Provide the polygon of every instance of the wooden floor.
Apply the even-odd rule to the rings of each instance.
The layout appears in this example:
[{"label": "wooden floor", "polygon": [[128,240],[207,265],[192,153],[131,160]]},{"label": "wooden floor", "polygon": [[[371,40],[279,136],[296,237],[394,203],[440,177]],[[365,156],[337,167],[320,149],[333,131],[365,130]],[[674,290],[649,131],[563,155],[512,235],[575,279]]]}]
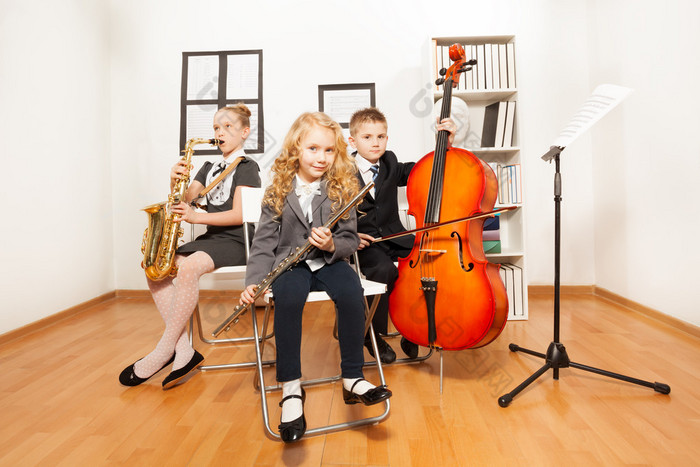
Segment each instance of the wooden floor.
[{"label": "wooden floor", "polygon": [[[0,347],[0,465],[91,465],[298,465],[321,466],[360,465],[384,466],[527,465],[697,465],[700,454],[700,339],[591,295],[563,295],[561,337],[572,361],[647,380],[668,383],[672,394],[661,395],[648,388],[575,369],[561,369],[559,381],[553,380],[551,370],[515,398],[509,408],[498,407],[497,398],[515,387],[544,363],[536,357],[507,350],[510,342],[544,353],[552,338],[552,296],[531,295],[529,321],[509,322],[500,337],[486,348],[444,353],[444,392],[439,394],[439,358],[437,354],[422,364],[385,366],[386,379],[394,393],[389,419],[377,425],[308,438],[290,446],[267,438],[263,430],[259,393],[253,389],[254,369],[199,373],[185,384],[166,392],[160,388],[165,371],[137,388],[124,388],[117,381],[118,372],[151,349],[163,328],[151,299],[118,298]],[[337,373],[337,344],[331,340],[332,312],[324,305],[307,309],[302,359],[305,378]],[[338,422],[347,417],[378,413],[377,407],[344,406],[339,383],[307,389],[306,410],[309,426]],[[197,344],[209,364],[254,357],[252,346],[215,347]],[[214,328],[231,312],[232,304],[222,299],[203,300],[204,327]],[[278,392],[269,396],[272,425],[278,425]],[[230,332],[230,337],[247,332],[248,317]],[[376,369],[365,370],[366,378],[378,382]],[[401,354],[396,338],[390,342]]]}]

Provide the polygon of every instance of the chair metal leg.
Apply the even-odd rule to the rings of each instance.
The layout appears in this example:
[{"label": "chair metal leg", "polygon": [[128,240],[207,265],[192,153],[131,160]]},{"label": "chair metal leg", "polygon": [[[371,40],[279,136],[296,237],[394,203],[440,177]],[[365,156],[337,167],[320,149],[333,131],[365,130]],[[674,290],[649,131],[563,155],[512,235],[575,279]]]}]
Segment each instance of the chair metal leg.
[{"label": "chair metal leg", "polygon": [[[264,348],[264,343],[265,339],[259,339],[258,332],[257,318],[255,313],[251,313],[254,333],[254,342],[256,353],[256,363],[258,378],[256,378],[256,389],[260,388],[261,403],[264,426],[267,435],[273,439],[277,440],[281,439],[279,433],[273,430],[270,424],[269,413],[267,399],[267,392],[280,391],[283,387],[279,384],[266,386],[263,371],[262,351]],[[379,423],[387,418],[390,410],[390,400],[384,401],[384,410],[380,415],[336,424],[306,429],[305,436],[311,436],[346,430],[352,428]],[[341,375],[304,381],[300,382],[303,387],[324,384],[338,381],[342,379]],[[385,385],[386,383],[380,361],[377,361],[377,366],[380,378],[381,384]],[[372,342],[375,349],[375,355],[378,355],[376,340],[372,332]],[[265,320],[269,319],[268,307],[266,307]],[[268,324],[263,322],[263,334]]]},{"label": "chair metal leg", "polygon": [[[375,294],[370,307],[365,296],[365,303],[368,311],[366,319],[365,336],[370,326],[381,296]],[[432,355],[434,349],[430,348],[428,352],[425,356],[420,356],[414,359],[408,358],[398,358],[393,362],[388,365],[392,365],[410,363],[419,363],[425,361]],[[371,367],[376,365],[378,361],[375,357],[375,361],[365,361],[364,366],[367,367]],[[390,336],[396,335],[398,336],[401,334],[397,332],[389,335]],[[374,348],[375,356],[378,355],[376,347]],[[372,337],[374,337],[374,333],[372,333]]]},{"label": "chair metal leg", "polygon": [[[190,318],[189,329],[189,339],[190,345],[193,345],[194,327],[194,323],[196,320],[198,334],[201,341],[209,345],[230,344],[235,344],[252,342],[256,339],[257,332],[252,336],[237,338],[210,339],[205,336],[202,326],[199,305],[197,304],[193,313]],[[256,366],[256,361],[244,362],[213,365],[203,365],[198,368],[203,371],[209,371],[233,369],[246,368],[252,368]],[[268,360],[261,363],[266,366],[271,366],[275,364],[275,360]],[[273,336],[272,333],[264,338],[269,338]],[[255,310],[251,310],[251,314],[255,314]]]}]

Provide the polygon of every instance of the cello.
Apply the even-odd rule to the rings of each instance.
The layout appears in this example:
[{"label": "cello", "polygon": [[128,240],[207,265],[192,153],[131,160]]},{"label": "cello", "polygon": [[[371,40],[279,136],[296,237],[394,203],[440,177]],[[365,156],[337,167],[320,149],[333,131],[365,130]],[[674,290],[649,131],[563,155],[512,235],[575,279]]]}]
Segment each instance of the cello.
[{"label": "cello", "polygon": [[[506,290],[499,273],[499,265],[488,262],[483,251],[482,236],[484,217],[437,227],[416,235],[413,247],[409,255],[399,259],[399,274],[389,301],[389,310],[392,321],[399,332],[410,341],[423,346],[452,350],[481,347],[493,341],[505,326],[508,309]],[[447,221],[492,211],[497,198],[498,182],[492,169],[483,161],[466,150],[452,147],[448,149],[448,131],[442,130],[437,134],[436,149],[417,161],[409,176],[407,187],[408,213],[414,217],[418,229]],[[449,117],[452,89],[457,86],[460,74],[469,70],[474,61],[466,61],[463,46],[454,43],[449,50],[450,59],[454,62],[435,83],[444,85],[440,120]]]}]

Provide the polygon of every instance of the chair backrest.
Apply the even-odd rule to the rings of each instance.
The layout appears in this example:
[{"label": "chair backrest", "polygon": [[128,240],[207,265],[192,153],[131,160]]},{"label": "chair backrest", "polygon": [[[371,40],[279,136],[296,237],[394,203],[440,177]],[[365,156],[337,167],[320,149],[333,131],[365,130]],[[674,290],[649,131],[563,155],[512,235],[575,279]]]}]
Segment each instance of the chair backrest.
[{"label": "chair backrest", "polygon": [[259,220],[261,212],[261,204],[264,191],[262,188],[243,186],[241,188],[242,215],[242,219],[244,226],[244,231],[246,254],[247,259],[249,256],[250,241],[248,225],[257,223]]}]

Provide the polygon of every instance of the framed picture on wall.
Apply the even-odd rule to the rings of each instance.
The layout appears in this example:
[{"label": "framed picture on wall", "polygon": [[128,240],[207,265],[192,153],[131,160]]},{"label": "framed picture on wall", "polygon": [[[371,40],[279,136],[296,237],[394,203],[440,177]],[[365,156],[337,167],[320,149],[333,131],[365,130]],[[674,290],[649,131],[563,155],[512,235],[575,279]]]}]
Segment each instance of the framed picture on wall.
[{"label": "framed picture on wall", "polygon": [[[180,149],[184,150],[185,142],[191,138],[213,138],[212,124],[214,115],[219,108],[243,102],[251,111],[251,132],[244,145],[247,154],[263,153],[265,148],[262,91],[262,50],[240,50],[238,51],[183,52],[181,102]],[[219,154],[219,150],[212,146],[201,146],[196,150],[194,155]]]},{"label": "framed picture on wall", "polygon": [[357,83],[355,84],[331,84],[318,86],[319,111],[324,112],[340,124],[346,139],[349,137],[349,124],[350,118],[354,112],[363,108],[376,106],[375,83]]}]

